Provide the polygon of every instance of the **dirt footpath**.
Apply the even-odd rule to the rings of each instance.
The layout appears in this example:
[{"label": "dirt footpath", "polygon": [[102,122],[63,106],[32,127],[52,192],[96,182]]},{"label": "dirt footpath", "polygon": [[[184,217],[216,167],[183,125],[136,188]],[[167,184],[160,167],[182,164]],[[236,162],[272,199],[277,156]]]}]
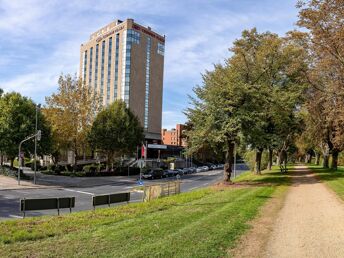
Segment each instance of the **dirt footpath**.
[{"label": "dirt footpath", "polygon": [[316,178],[305,166],[297,166],[295,172],[291,173],[293,184],[286,197],[284,205],[278,214],[273,227],[264,252],[261,257],[291,257],[295,258],[316,257],[344,257],[344,203],[337,198],[336,195],[329,190],[321,183]]}]

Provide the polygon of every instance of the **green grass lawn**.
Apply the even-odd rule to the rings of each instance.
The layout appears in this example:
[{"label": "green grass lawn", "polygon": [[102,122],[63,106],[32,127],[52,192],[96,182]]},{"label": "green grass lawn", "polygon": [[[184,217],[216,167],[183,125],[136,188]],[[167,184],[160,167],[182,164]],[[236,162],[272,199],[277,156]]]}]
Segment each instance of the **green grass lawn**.
[{"label": "green grass lawn", "polygon": [[344,168],[339,166],[337,170],[335,170],[322,168],[322,166],[313,165],[307,166],[318,175],[321,181],[322,181],[328,186],[335,192],[344,200]]},{"label": "green grass lawn", "polygon": [[0,257],[163,257],[217,257],[230,256],[228,251],[235,246],[236,241],[249,227],[248,222],[256,216],[261,206],[275,194],[287,187],[289,178],[275,170],[260,176],[245,174],[237,178],[238,183],[253,182],[258,185],[247,187],[213,187],[169,197],[163,198],[147,203],[137,203],[110,208],[98,209],[94,212],[90,211],[81,212],[60,216],[48,216],[10,221],[0,222]]}]

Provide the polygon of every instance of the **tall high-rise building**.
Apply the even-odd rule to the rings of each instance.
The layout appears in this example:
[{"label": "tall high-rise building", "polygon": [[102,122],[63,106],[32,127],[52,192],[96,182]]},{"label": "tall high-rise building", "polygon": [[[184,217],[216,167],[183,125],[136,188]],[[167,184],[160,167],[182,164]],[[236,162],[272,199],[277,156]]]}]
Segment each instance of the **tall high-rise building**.
[{"label": "tall high-rise building", "polygon": [[116,20],[95,32],[90,37],[89,41],[81,45],[80,52],[80,76],[85,83],[99,93],[102,99],[103,104],[107,105],[118,99],[122,99],[132,111],[138,117],[144,128],[146,139],[155,142],[161,140],[162,106],[163,80],[165,37],[153,32],[150,27],[145,27],[135,23],[133,19],[128,19],[124,21]]}]

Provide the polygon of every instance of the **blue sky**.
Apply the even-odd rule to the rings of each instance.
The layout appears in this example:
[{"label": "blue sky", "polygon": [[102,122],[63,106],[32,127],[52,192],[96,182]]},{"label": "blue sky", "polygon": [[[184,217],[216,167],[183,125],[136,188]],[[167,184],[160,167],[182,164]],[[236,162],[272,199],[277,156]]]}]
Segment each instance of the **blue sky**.
[{"label": "blue sky", "polygon": [[132,18],[137,22],[145,26],[150,26],[153,30],[166,35],[164,85],[163,108],[163,127],[170,129],[177,123],[183,123],[186,119],[182,112],[189,104],[188,94],[192,94],[192,88],[196,85],[201,83],[201,74],[206,70],[212,70],[213,64],[221,62],[230,55],[228,49],[236,38],[240,37],[242,30],[256,27],[261,32],[268,30],[282,35],[286,32],[296,28],[297,15],[296,0],[157,0],[32,0],[0,0],[0,87],[8,91],[17,91],[32,98],[35,102],[44,103],[45,97],[57,90],[57,78],[62,73],[77,73],[79,64],[79,54],[80,44],[88,39],[90,34],[118,17],[120,19]]}]

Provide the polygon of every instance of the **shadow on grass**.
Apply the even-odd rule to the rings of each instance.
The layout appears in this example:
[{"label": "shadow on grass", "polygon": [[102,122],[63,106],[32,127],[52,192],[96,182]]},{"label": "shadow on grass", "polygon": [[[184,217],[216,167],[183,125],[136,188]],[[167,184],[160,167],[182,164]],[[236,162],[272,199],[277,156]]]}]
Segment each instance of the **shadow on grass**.
[{"label": "shadow on grass", "polygon": [[[320,167],[314,167],[310,166],[309,168],[297,167],[289,168],[287,173],[282,173],[277,170],[276,169],[270,172],[265,172],[261,175],[251,176],[253,177],[246,180],[237,181],[236,184],[250,186],[282,186],[280,185],[291,186],[289,185],[297,186],[301,184],[314,184],[319,182],[319,179],[324,181],[337,180],[343,178],[344,180],[344,170],[340,168],[338,170],[328,169],[324,169]],[[316,176],[312,176],[315,175],[311,172],[314,172]]]},{"label": "shadow on grass", "polygon": [[329,168],[317,167],[313,166],[309,166],[309,169],[315,173],[315,174],[320,180],[325,181],[333,181],[341,179],[344,179],[344,172],[342,168],[338,168],[337,170]]},{"label": "shadow on grass", "polygon": [[[219,202],[203,203],[190,203],[178,204],[174,204],[174,206],[210,206],[208,207],[220,206],[228,204],[235,202],[247,202],[247,200],[245,199],[242,200],[238,199],[233,199],[235,200],[223,201]],[[258,195],[250,198],[251,200],[254,199],[269,199],[273,198],[273,197],[265,195]]]},{"label": "shadow on grass", "polygon": [[276,171],[272,171],[274,172],[265,172],[260,175],[255,175],[254,178],[245,180],[241,180],[237,182],[235,182],[235,185],[259,186],[275,186],[286,185],[290,185],[291,183],[288,177],[290,173],[283,173]]}]

